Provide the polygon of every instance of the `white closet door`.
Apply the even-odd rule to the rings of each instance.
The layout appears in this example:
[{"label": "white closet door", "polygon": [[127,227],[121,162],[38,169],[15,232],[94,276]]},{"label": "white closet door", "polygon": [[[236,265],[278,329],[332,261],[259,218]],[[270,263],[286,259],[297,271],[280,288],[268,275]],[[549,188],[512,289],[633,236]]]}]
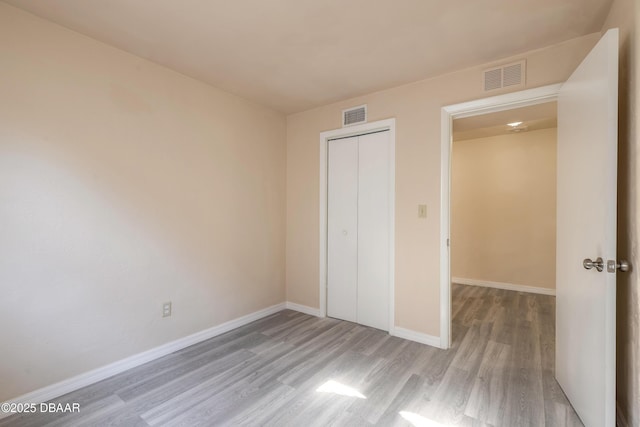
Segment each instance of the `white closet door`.
[{"label": "white closet door", "polygon": [[384,330],[389,330],[389,293],[390,279],[389,260],[390,234],[389,230],[390,192],[389,183],[390,151],[389,131],[359,136],[358,199],[358,242],[357,273],[358,277],[357,322],[361,324]]},{"label": "white closet door", "polygon": [[357,322],[358,250],[358,137],[353,137],[328,142],[328,201],[327,224],[328,228],[327,257],[327,315],[335,318]]}]

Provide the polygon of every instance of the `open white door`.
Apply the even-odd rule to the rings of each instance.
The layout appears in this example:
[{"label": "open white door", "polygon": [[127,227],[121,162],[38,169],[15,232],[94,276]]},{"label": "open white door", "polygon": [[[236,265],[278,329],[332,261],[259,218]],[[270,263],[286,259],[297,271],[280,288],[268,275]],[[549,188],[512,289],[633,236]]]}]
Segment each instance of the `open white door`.
[{"label": "open white door", "polygon": [[[611,273],[607,271],[607,260],[616,261],[617,147],[618,45],[618,30],[614,29],[607,32],[561,88],[558,101],[558,168],[557,217],[556,378],[586,427],[615,426],[615,367],[616,283],[615,264]],[[602,272],[597,266],[587,269],[589,262],[583,265],[585,259],[595,260],[603,259]]]}]

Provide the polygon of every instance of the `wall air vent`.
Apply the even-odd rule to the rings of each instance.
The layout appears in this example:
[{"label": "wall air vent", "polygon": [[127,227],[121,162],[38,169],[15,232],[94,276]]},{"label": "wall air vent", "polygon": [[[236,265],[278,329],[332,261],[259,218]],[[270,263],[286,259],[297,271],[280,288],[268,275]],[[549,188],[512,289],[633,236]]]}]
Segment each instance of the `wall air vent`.
[{"label": "wall air vent", "polygon": [[366,123],[367,119],[367,105],[360,105],[362,106],[355,107],[348,109],[342,111],[342,127],[344,127],[359,124]]},{"label": "wall air vent", "polygon": [[525,86],[526,66],[526,59],[518,62],[512,63],[489,69],[483,71],[483,87],[485,92],[503,88],[513,88]]}]

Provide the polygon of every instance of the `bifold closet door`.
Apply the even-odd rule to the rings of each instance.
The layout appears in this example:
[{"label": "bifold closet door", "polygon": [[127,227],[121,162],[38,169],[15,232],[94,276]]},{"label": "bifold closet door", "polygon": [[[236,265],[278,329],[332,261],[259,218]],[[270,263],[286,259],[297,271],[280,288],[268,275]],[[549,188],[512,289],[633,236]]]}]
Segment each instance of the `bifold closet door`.
[{"label": "bifold closet door", "polygon": [[386,131],[359,136],[358,148],[358,192],[357,221],[358,233],[357,276],[358,280],[357,301],[357,323],[389,331],[389,321],[390,267],[389,262],[390,240],[390,190],[389,186],[390,156],[390,133]]},{"label": "bifold closet door", "polygon": [[328,147],[327,232],[327,315],[336,318],[356,322],[357,318],[358,250],[358,137],[353,137],[329,141]]}]

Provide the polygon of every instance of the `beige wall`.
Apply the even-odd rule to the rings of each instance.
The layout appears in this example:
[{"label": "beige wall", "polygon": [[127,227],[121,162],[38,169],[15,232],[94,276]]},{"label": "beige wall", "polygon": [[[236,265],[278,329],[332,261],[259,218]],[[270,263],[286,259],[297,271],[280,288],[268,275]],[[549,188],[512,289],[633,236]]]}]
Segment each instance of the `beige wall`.
[{"label": "beige wall", "polygon": [[615,27],[620,27],[619,124],[618,221],[618,258],[629,260],[633,267],[631,272],[617,275],[617,398],[620,411],[629,426],[640,426],[640,276],[638,272],[640,265],[640,255],[638,251],[638,237],[640,233],[640,212],[638,204],[638,186],[640,182],[638,171],[638,135],[637,130],[640,123],[640,114],[638,110],[638,79],[640,70],[638,66],[639,48],[637,27],[640,6],[637,0],[615,0],[602,31]]},{"label": "beige wall", "polygon": [[[0,2],[0,97],[0,315],[4,333],[0,356],[0,401],[15,396],[284,300],[284,237],[286,211],[286,290],[289,301],[318,307],[318,133],[339,127],[340,109],[368,102],[370,120],[397,117],[396,238],[396,325],[438,336],[439,264],[440,106],[487,96],[480,91],[480,71],[492,63],[292,115],[286,121],[286,166],[284,118],[279,114],[21,12]],[[615,0],[607,26],[624,26],[622,41],[621,128],[620,253],[638,266],[637,146],[638,44],[631,34],[633,0]],[[619,359],[618,398],[632,426],[640,423],[638,357],[638,274],[634,273],[621,277],[619,289]],[[504,60],[528,58],[528,88],[564,81],[597,40],[597,34]],[[168,299],[174,302],[174,316],[161,319],[160,304]],[[428,203],[429,218],[421,220],[416,217],[417,203]],[[287,175],[285,212],[285,169]]]},{"label": "beige wall", "polygon": [[557,132],[555,128],[453,142],[451,180],[451,277],[555,289],[556,203],[556,148]]},{"label": "beige wall", "polygon": [[[480,66],[325,106],[287,117],[287,196],[286,279],[288,300],[313,307],[319,307],[319,132],[339,128],[341,109],[367,103],[370,121],[393,117],[397,118],[396,161],[396,236],[395,301],[396,325],[433,336],[439,336],[439,321],[440,155],[440,129],[441,107],[487,96],[481,89],[481,70],[494,64]],[[599,38],[598,33],[500,61],[496,64],[523,58],[527,59],[527,87],[531,88],[564,81],[577,66]],[[428,216],[426,220],[417,218],[417,204],[428,204]]]},{"label": "beige wall", "polygon": [[[0,397],[2,401],[269,306],[284,301],[285,142],[286,124],[284,116],[0,3],[0,271],[2,343],[0,347]],[[163,301],[173,301],[173,317],[163,319],[160,314]]]}]

